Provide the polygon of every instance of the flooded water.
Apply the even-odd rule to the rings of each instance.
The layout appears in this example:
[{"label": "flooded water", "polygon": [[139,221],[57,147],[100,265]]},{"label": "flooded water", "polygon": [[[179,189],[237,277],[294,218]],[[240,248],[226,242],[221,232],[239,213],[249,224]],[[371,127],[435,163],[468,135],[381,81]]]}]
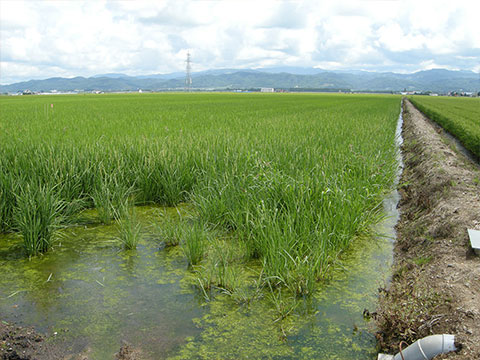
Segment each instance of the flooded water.
[{"label": "flooded water", "polygon": [[[139,349],[145,358],[206,359],[214,358],[231,359],[245,358],[300,359],[324,358],[335,359],[360,359],[373,358],[375,354],[375,341],[368,324],[362,319],[363,308],[374,309],[376,289],[384,284],[391,261],[391,240],[382,238],[359,241],[344,264],[345,269],[334,274],[335,280],[330,283],[312,299],[304,303],[286,320],[277,323],[273,301],[267,297],[247,305],[238,305],[227,295],[218,294],[213,301],[207,302],[191,284],[191,273],[180,249],[176,247],[162,249],[152,230],[146,225],[161,221],[158,208],[138,208],[146,231],[136,251],[124,251],[117,239],[115,226],[93,225],[76,226],[63,231],[63,235],[50,253],[28,260],[23,254],[20,237],[12,234],[0,236],[0,267],[2,271],[0,282],[0,312],[2,319],[24,325],[33,325],[40,331],[51,335],[72,353],[82,353],[93,359],[111,359],[124,340]],[[384,224],[388,234],[390,225]]]},{"label": "flooded water", "polygon": [[[159,243],[146,232],[136,251],[124,251],[116,238],[117,232],[115,226],[90,226],[68,228],[50,253],[27,260],[23,254],[19,237],[12,235],[0,237],[0,267],[2,274],[0,281],[0,313],[3,319],[25,325],[33,325],[40,331],[56,335],[57,341],[64,343],[74,352],[86,352],[94,359],[109,358],[120,348],[121,339],[136,344],[150,354],[169,354],[182,344],[186,336],[191,336],[200,332],[191,320],[204,314],[206,309],[200,306],[197,297],[185,290],[181,283],[187,271],[186,263],[179,249],[159,250]],[[142,216],[145,223],[155,215],[155,208],[144,208]]]}]

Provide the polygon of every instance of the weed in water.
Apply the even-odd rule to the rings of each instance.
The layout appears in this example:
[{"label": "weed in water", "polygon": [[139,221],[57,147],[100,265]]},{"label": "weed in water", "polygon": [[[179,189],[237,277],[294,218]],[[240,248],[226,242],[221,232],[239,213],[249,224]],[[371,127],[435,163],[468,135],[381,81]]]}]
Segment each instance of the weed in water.
[{"label": "weed in water", "polygon": [[295,296],[285,296],[284,291],[281,287],[276,287],[272,286],[273,282],[269,282],[267,288],[267,294],[266,299],[273,305],[272,307],[274,314],[275,322],[281,321],[283,320],[293,313],[299,304]]}]

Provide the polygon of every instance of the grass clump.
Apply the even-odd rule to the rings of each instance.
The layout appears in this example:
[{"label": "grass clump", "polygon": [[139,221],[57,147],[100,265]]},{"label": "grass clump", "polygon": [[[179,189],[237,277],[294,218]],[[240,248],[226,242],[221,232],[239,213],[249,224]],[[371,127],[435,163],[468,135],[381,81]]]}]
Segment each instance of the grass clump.
[{"label": "grass clump", "polygon": [[202,224],[196,222],[191,226],[186,226],[184,223],[179,230],[181,235],[181,241],[180,243],[183,251],[187,259],[189,266],[198,265],[203,258],[205,254],[210,238],[209,234]]},{"label": "grass clump", "polygon": [[429,263],[433,260],[432,256],[419,256],[415,258],[414,257],[413,261],[416,265],[421,266],[425,265]]},{"label": "grass clump", "polygon": [[136,249],[138,243],[141,238],[141,226],[138,220],[135,207],[132,205],[131,201],[127,198],[122,205],[119,210],[116,210],[117,224],[119,231],[119,240],[123,243],[125,250],[132,250]]},{"label": "grass clump", "polygon": [[109,174],[105,174],[97,179],[97,180],[91,196],[95,207],[97,210],[100,221],[105,224],[109,224],[120,215],[123,215],[122,212],[131,206],[124,203],[132,193],[132,189],[122,182],[114,175]]},{"label": "grass clump", "polygon": [[52,245],[56,231],[59,227],[62,217],[62,212],[65,207],[65,203],[58,199],[55,188],[42,185],[23,184],[20,188],[16,198],[16,207],[14,215],[15,225],[16,229],[22,234],[24,249],[29,256],[35,255],[46,252]]}]

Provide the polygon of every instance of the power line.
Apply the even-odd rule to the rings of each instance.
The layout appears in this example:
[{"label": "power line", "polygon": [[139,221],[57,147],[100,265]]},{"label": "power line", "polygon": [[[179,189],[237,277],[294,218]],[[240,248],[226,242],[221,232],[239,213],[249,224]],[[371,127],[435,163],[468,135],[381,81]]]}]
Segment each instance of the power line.
[{"label": "power line", "polygon": [[191,57],[190,52],[187,52],[186,69],[185,87],[185,91],[186,91],[190,92],[191,90],[192,81],[191,72]]}]

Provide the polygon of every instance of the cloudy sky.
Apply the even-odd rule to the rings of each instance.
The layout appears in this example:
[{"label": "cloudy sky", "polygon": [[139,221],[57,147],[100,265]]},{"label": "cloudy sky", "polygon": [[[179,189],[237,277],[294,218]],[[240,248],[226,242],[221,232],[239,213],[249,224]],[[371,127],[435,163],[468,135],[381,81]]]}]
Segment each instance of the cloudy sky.
[{"label": "cloudy sky", "polygon": [[276,66],[302,66],[336,70],[354,69],[359,70],[409,72],[433,68],[463,69],[480,72],[480,1],[452,0],[404,0],[306,1],[230,0],[202,1],[163,0],[149,1],[135,0],[105,1],[95,0],[39,1],[0,0],[0,83],[4,84],[31,79],[41,79],[56,76],[68,77],[93,75],[113,72],[134,75],[183,71],[187,51],[191,51],[194,71],[223,68],[256,68]]}]

